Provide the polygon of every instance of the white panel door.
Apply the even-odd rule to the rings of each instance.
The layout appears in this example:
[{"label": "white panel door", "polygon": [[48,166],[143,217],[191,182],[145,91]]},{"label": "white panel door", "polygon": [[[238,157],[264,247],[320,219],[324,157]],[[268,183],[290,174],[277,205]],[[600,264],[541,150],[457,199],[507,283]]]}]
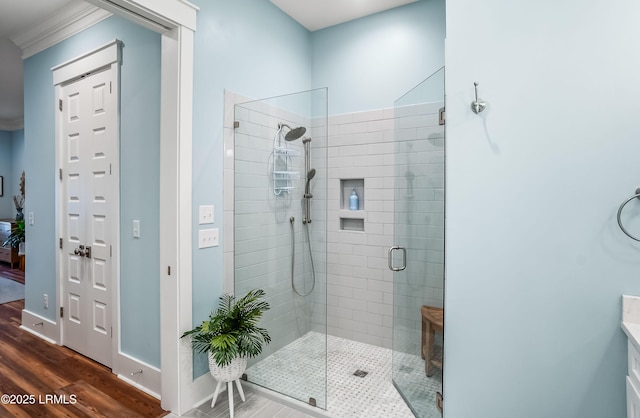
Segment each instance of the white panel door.
[{"label": "white panel door", "polygon": [[62,87],[61,101],[63,154],[62,173],[63,221],[63,248],[62,267],[63,283],[62,306],[64,310],[62,321],[64,345],[109,367],[112,363],[111,298],[112,293],[111,248],[112,232],[118,225],[112,225],[110,210],[112,195],[117,189],[117,185],[112,183],[111,167],[117,156],[117,106],[112,87],[115,83],[114,70],[110,69],[92,73]]}]

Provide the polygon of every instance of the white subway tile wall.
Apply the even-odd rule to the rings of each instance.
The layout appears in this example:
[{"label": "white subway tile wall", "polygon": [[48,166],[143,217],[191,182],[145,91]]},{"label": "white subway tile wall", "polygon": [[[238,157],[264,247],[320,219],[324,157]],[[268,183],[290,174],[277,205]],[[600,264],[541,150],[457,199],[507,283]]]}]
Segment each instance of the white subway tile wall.
[{"label": "white subway tile wall", "polygon": [[[272,309],[267,318],[273,328],[272,335],[279,343],[270,345],[266,355],[311,329],[337,336],[391,349],[393,317],[393,274],[387,267],[387,251],[391,245],[402,244],[415,249],[408,252],[411,274],[403,291],[396,298],[396,324],[401,332],[413,335],[399,340],[412,342],[404,351],[411,353],[419,352],[420,305],[442,306],[444,263],[444,130],[438,123],[438,110],[443,104],[435,103],[330,116],[328,122],[328,143],[326,118],[309,119],[262,104],[255,103],[224,114],[228,119],[225,123],[225,271],[226,289],[233,289],[234,267],[236,288],[263,287],[271,296]],[[309,287],[310,269],[303,228],[299,220],[303,217],[301,191],[305,180],[300,180],[298,190],[283,198],[274,196],[271,169],[274,128],[283,121],[293,126],[305,125],[312,140],[311,165],[317,172],[312,185],[312,243],[318,286],[311,300],[302,301],[291,297],[290,275],[290,216],[296,217],[296,281]],[[341,180],[363,179],[364,183],[361,206],[365,210],[356,217],[364,220],[364,231],[341,230],[340,217],[348,217],[348,201],[345,207]],[[226,91],[225,107],[249,100]],[[304,159],[297,157],[293,168],[304,178]],[[240,121],[242,128],[235,131],[235,147],[233,119]],[[298,141],[287,144],[299,148],[303,156],[302,143]],[[403,219],[398,228],[394,215]]]},{"label": "white subway tile wall", "polygon": [[[419,352],[421,324],[420,305],[443,306],[444,201],[444,130],[438,123],[438,112],[441,102],[392,109],[385,109],[331,116],[329,120],[328,246],[327,261],[327,309],[329,334],[387,348],[392,346],[393,304],[393,273],[388,269],[387,252],[391,245],[404,245],[409,246],[408,261],[411,265],[407,294],[397,296],[398,327],[414,336],[400,340],[416,342],[402,350],[412,353]],[[364,179],[363,203],[364,213],[357,216],[364,219],[364,231],[341,230],[340,217],[349,217],[341,184],[350,179]],[[394,215],[403,219],[399,227],[395,227]]]}]

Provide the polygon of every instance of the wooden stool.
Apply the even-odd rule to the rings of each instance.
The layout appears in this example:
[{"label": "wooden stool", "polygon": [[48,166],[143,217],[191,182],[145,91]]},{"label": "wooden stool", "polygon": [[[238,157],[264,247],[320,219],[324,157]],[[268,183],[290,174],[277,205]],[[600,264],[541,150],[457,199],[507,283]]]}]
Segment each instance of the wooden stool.
[{"label": "wooden stool", "polygon": [[422,322],[422,356],[425,360],[425,372],[427,376],[433,376],[433,366],[442,369],[442,361],[436,357],[434,342],[436,332],[443,334],[443,309],[441,308],[426,306],[421,306]]}]

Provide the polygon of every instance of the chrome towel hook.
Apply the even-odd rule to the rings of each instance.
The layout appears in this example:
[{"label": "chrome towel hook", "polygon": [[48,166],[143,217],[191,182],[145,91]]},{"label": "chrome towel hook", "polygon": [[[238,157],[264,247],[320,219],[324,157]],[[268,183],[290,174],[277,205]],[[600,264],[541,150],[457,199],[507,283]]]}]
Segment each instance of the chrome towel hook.
[{"label": "chrome towel hook", "polygon": [[471,106],[472,111],[477,114],[481,112],[486,108],[486,104],[483,100],[478,98],[478,87],[479,83],[478,82],[474,82],[475,94],[475,101],[472,101]]},{"label": "chrome towel hook", "polygon": [[626,230],[622,224],[621,218],[621,214],[624,207],[631,201],[636,198],[640,199],[640,188],[637,188],[634,195],[625,200],[620,206],[617,215],[617,220],[618,224],[622,231],[624,233],[629,237],[634,240],[640,242],[640,238],[638,238],[632,235]]}]

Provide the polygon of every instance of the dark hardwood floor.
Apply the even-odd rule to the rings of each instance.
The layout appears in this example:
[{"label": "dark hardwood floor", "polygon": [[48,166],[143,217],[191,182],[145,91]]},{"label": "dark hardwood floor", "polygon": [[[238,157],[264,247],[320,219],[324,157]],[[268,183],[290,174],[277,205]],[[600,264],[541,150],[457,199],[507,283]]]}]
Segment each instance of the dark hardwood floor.
[{"label": "dark hardwood floor", "polygon": [[[24,307],[24,300],[0,304],[0,396],[0,417],[104,417],[108,418],[135,417],[163,417],[169,413],[162,410],[158,400],[123,382],[107,368],[67,348],[49,343],[19,328],[21,320],[21,312]],[[21,276],[24,284],[24,274],[17,274],[18,270],[0,264],[0,275],[19,281]]]},{"label": "dark hardwood floor", "polygon": [[12,268],[8,263],[0,262],[0,277],[3,277],[14,280],[23,284],[25,283],[25,273],[16,268]]}]

